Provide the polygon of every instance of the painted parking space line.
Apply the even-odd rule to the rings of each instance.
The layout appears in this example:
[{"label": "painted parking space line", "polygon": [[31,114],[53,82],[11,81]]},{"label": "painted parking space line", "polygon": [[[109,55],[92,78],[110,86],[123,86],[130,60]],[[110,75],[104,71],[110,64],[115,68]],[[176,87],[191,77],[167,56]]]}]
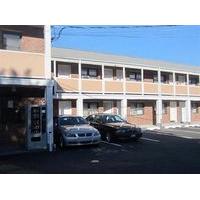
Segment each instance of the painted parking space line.
[{"label": "painted parking space line", "polygon": [[147,141],[160,142],[160,140],[153,139],[144,137],[142,137],[139,139],[147,140]]},{"label": "painted parking space line", "polygon": [[122,145],[114,143],[110,143],[105,141],[101,141],[101,143],[102,143],[115,146],[120,147],[122,147]]}]

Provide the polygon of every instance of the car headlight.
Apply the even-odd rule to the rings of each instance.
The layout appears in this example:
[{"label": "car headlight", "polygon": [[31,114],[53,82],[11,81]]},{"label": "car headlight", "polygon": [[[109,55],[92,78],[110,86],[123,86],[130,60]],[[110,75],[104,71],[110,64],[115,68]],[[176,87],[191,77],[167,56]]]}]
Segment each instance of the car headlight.
[{"label": "car headlight", "polygon": [[95,136],[99,136],[101,134],[99,132],[95,132],[94,135]]}]

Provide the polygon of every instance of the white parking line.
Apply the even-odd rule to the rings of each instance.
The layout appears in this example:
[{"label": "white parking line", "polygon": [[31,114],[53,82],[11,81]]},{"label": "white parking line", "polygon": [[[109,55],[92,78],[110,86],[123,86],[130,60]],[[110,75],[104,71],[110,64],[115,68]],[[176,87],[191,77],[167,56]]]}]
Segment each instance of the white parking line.
[{"label": "white parking line", "polygon": [[101,143],[103,143],[115,146],[120,147],[122,147],[122,145],[114,143],[110,143],[105,141],[101,141]]},{"label": "white parking line", "polygon": [[141,139],[149,141],[158,142],[160,142],[160,140],[150,139],[152,138],[141,137]]}]

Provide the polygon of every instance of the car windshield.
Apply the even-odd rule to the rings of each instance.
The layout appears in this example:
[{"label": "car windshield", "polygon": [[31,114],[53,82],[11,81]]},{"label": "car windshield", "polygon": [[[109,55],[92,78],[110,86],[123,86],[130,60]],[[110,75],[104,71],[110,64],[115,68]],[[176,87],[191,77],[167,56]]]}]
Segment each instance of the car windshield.
[{"label": "car windshield", "polygon": [[111,123],[124,122],[124,120],[118,115],[108,115],[104,116],[104,119],[105,123]]},{"label": "car windshield", "polygon": [[88,124],[88,123],[84,118],[80,117],[64,117],[60,118],[60,124],[61,126],[70,125],[77,125]]}]

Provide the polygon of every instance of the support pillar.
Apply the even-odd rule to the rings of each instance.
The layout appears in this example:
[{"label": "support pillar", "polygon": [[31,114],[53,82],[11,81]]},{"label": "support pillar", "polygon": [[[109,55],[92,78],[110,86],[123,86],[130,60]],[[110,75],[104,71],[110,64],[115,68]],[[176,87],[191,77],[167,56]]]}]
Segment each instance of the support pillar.
[{"label": "support pillar", "polygon": [[156,102],[156,125],[161,127],[162,123],[162,100],[160,99],[159,98]]},{"label": "support pillar", "polygon": [[121,100],[121,116],[125,119],[127,119],[127,99],[125,98]]},{"label": "support pillar", "polygon": [[187,123],[190,124],[191,122],[191,100],[189,99],[187,100],[186,101],[186,107],[187,117],[186,120],[187,118]]},{"label": "support pillar", "polygon": [[77,100],[77,115],[79,116],[83,116],[83,100],[80,96]]},{"label": "support pillar", "polygon": [[46,103],[46,126],[47,136],[47,140],[48,148],[50,152],[53,151],[53,86],[47,86],[45,91]]}]

